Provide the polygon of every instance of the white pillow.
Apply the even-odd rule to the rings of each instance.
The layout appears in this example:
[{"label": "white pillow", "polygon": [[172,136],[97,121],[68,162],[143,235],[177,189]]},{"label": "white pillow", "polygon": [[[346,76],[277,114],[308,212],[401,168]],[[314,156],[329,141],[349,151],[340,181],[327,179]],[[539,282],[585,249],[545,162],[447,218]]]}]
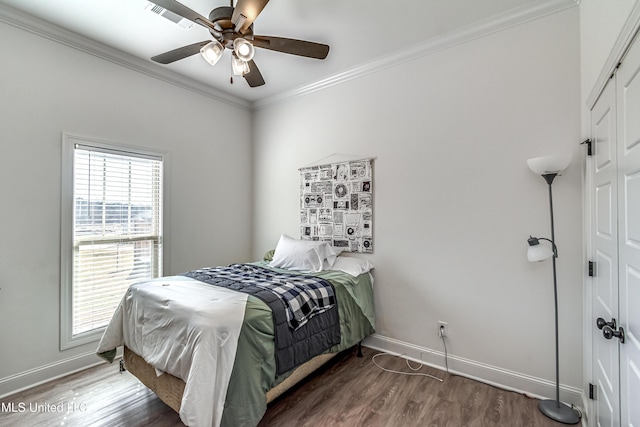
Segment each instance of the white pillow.
[{"label": "white pillow", "polygon": [[344,272],[351,275],[355,277],[368,272],[375,267],[373,265],[369,260],[353,257],[340,256],[336,258],[336,259],[331,268],[331,270],[335,270]]},{"label": "white pillow", "polygon": [[317,272],[331,268],[336,258],[336,253],[333,249],[327,242],[298,240],[282,234],[276,247],[273,258],[269,265],[275,267],[284,268],[292,270],[313,272]]}]

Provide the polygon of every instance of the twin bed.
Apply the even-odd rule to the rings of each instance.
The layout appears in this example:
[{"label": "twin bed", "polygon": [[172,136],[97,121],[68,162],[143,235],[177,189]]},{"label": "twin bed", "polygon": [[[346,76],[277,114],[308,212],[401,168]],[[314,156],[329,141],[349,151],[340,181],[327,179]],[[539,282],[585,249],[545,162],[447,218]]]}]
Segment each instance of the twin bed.
[{"label": "twin bed", "polygon": [[[160,278],[132,286],[122,300],[98,347],[98,355],[113,362],[117,347],[124,346],[124,361],[126,368],[180,415],[182,421],[188,426],[256,426],[266,411],[267,404],[340,352],[356,345],[375,330],[371,265],[363,259],[336,255],[326,243],[301,241],[282,236],[274,252],[268,253],[263,261],[189,272],[179,276]],[[245,287],[252,288],[253,292],[246,293]]]}]

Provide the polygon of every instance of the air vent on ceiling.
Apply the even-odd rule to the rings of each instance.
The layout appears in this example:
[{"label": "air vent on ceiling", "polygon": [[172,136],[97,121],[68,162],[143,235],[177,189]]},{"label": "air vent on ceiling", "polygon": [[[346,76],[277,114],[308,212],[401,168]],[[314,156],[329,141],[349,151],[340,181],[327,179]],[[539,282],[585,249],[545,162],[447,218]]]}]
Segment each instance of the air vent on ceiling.
[{"label": "air vent on ceiling", "polygon": [[186,19],[162,7],[150,2],[145,9],[163,17],[178,25],[183,28],[187,30],[193,26],[193,22]]}]

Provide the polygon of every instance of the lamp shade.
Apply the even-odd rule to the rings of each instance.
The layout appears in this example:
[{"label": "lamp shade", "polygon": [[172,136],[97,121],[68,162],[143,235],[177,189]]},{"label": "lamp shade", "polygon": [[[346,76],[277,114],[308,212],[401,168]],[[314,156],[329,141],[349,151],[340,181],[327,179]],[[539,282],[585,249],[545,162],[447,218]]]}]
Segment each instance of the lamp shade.
[{"label": "lamp shade", "polygon": [[537,174],[542,175],[554,173],[559,173],[566,169],[570,163],[572,158],[572,154],[558,154],[560,155],[547,156],[532,158],[527,160],[527,163],[530,169]]},{"label": "lamp shade", "polygon": [[536,262],[545,260],[553,256],[554,254],[553,250],[549,246],[538,244],[534,245],[530,245],[528,248],[527,255],[528,260],[532,262]]},{"label": "lamp shade", "polygon": [[250,70],[249,66],[247,62],[242,60],[236,56],[235,51],[232,56],[232,70],[235,75],[240,75],[242,76],[250,72]]},{"label": "lamp shade", "polygon": [[250,42],[243,38],[236,38],[233,43],[234,51],[239,59],[246,62],[250,61],[253,57],[255,52],[254,47]]},{"label": "lamp shade", "polygon": [[200,52],[204,59],[211,65],[215,65],[221,57],[224,50],[224,46],[216,40],[214,40],[201,48]]}]

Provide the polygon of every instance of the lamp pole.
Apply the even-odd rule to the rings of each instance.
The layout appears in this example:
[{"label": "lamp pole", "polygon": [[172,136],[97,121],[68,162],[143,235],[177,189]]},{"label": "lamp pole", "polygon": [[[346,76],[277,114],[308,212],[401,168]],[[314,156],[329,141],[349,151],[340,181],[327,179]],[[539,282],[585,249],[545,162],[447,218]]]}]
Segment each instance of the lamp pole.
[{"label": "lamp pole", "polygon": [[[555,350],[556,366],[556,397],[557,407],[560,403],[559,386],[559,333],[558,324],[559,320],[558,309],[557,282],[557,272],[556,268],[557,248],[553,254],[552,261],[554,286],[555,332],[555,344],[556,352]],[[550,215],[551,237],[552,245],[556,248],[555,243],[554,218],[553,211],[552,183],[557,174],[553,173],[554,174],[546,174],[542,176],[548,184]]]},{"label": "lamp pole", "polygon": [[555,357],[556,367],[555,371],[556,377],[556,400],[544,400],[540,402],[539,407],[540,411],[548,417],[560,422],[568,424],[575,424],[579,422],[580,418],[577,412],[572,408],[560,402],[559,369],[559,327],[558,304],[557,281],[556,261],[557,255],[557,248],[555,244],[554,218],[553,211],[552,182],[559,173],[548,173],[542,175],[548,185],[550,213],[551,235],[551,241],[554,251],[552,258],[554,293],[555,332]]}]

